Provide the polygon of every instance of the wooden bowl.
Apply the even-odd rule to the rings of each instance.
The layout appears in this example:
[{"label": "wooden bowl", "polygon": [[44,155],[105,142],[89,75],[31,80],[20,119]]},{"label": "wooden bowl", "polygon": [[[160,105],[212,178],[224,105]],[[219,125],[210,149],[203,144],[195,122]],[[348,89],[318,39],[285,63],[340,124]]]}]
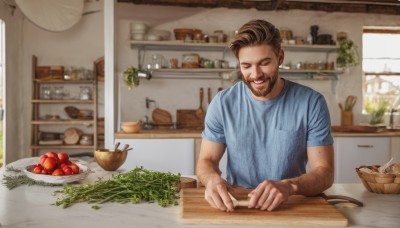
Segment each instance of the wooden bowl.
[{"label": "wooden bowl", "polygon": [[64,109],[68,116],[73,119],[77,119],[79,116],[79,109],[73,106],[66,106]]},{"label": "wooden bowl", "polygon": [[127,156],[127,150],[123,151],[119,150],[116,151],[107,149],[98,149],[94,151],[94,157],[98,165],[107,171],[114,171],[118,169],[125,161]]},{"label": "wooden bowl", "polygon": [[141,128],[141,122],[139,121],[136,121],[132,122],[121,122],[121,128],[123,132],[128,133],[136,133],[140,132]]}]

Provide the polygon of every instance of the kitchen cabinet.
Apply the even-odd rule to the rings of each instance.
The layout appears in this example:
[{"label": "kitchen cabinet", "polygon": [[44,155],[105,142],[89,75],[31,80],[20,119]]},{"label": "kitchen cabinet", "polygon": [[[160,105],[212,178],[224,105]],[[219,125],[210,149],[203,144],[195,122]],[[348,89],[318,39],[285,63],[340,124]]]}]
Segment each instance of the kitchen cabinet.
[{"label": "kitchen cabinet", "polygon": [[[92,79],[88,80],[84,79],[76,80],[64,80],[64,75],[60,74],[58,78],[48,77],[39,77],[38,68],[37,64],[38,60],[36,56],[32,56],[32,100],[31,135],[31,156],[38,156],[41,150],[63,150],[74,151],[79,150],[79,152],[88,151],[92,152],[97,146],[98,141],[97,128],[97,83],[96,62],[93,64],[95,65]],[[77,144],[66,144],[64,138],[64,131],[72,127],[81,130],[83,134],[93,138],[93,140],[89,140],[85,142],[78,140]],[[87,116],[80,116],[77,112],[75,118],[62,117],[65,113],[64,109],[68,106],[72,106],[81,110],[90,110],[94,114]],[[85,90],[91,90],[91,96],[85,93],[85,98],[80,93],[79,97],[64,97],[65,92],[64,87],[79,90],[80,85]],[[60,88],[58,96],[53,96],[55,87]],[[46,132],[49,136],[45,139],[43,138]]]},{"label": "kitchen cabinet", "polygon": [[145,169],[163,172],[180,173],[183,175],[195,175],[195,147],[194,139],[189,139],[184,139],[116,139],[116,142],[120,142],[121,145],[128,144],[134,149],[128,152],[127,160],[119,169],[131,170],[139,166],[143,166]]},{"label": "kitchen cabinet", "polygon": [[335,137],[334,150],[335,148],[335,183],[359,183],[360,181],[355,169],[356,168],[362,165],[381,165],[389,161],[391,156],[390,145],[391,137]]},{"label": "kitchen cabinet", "polygon": [[[139,63],[139,68],[142,68],[144,64],[143,62],[146,51],[160,51],[164,50],[167,51],[190,52],[196,51],[201,52],[219,52],[222,54],[221,59],[225,59],[226,55],[230,50],[227,43],[187,43],[180,41],[130,41],[131,48],[139,50],[137,58]],[[153,78],[184,78],[191,79],[195,78],[210,79],[229,79],[224,77],[231,72],[240,70],[236,68],[196,68],[192,69],[188,68],[168,69],[162,68],[164,69],[158,69],[152,70]],[[280,69],[281,75],[291,77],[291,76],[302,77],[309,79],[338,79],[338,75],[342,74],[344,71],[336,70],[302,69]],[[329,54],[336,51],[336,45],[293,45],[281,44],[286,53],[294,52],[325,53],[326,55],[325,59],[327,62]]]}]

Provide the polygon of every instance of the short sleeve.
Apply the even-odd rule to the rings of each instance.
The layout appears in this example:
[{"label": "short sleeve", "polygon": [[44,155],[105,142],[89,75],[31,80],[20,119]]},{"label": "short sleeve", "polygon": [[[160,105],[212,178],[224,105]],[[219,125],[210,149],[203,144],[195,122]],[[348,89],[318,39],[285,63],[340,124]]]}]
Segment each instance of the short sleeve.
[{"label": "short sleeve", "polygon": [[310,104],[308,125],[307,140],[307,146],[322,146],[329,145],[333,144],[333,139],[331,135],[331,127],[330,116],[326,101],[323,96],[319,94],[314,101],[313,104]]},{"label": "short sleeve", "polygon": [[221,93],[218,93],[212,100],[208,107],[205,118],[205,128],[202,134],[203,138],[213,142],[221,143],[226,144],[223,122],[221,103]]}]

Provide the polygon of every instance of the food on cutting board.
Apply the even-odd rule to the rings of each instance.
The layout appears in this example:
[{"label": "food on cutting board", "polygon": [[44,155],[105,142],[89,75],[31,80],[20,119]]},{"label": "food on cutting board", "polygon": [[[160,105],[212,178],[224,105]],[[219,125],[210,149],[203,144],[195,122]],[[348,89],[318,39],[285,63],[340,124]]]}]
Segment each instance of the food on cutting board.
[{"label": "food on cutting board", "polygon": [[39,163],[34,165],[33,168],[31,172],[38,174],[58,176],[79,174],[80,170],[78,165],[73,162],[69,160],[69,156],[67,153],[63,152],[55,153],[57,152],[48,152],[40,156]]}]

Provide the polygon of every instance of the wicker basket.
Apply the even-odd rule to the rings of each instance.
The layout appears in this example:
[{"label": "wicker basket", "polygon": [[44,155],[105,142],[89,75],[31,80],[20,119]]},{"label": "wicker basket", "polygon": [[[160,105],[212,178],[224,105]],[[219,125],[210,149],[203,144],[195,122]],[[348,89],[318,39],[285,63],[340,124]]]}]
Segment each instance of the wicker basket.
[{"label": "wicker basket", "polygon": [[367,190],[374,193],[385,194],[400,194],[400,174],[375,173],[370,173],[364,172],[359,169],[364,168],[372,168],[369,166],[361,166],[358,168],[356,168],[356,171],[361,180],[361,181]]}]

